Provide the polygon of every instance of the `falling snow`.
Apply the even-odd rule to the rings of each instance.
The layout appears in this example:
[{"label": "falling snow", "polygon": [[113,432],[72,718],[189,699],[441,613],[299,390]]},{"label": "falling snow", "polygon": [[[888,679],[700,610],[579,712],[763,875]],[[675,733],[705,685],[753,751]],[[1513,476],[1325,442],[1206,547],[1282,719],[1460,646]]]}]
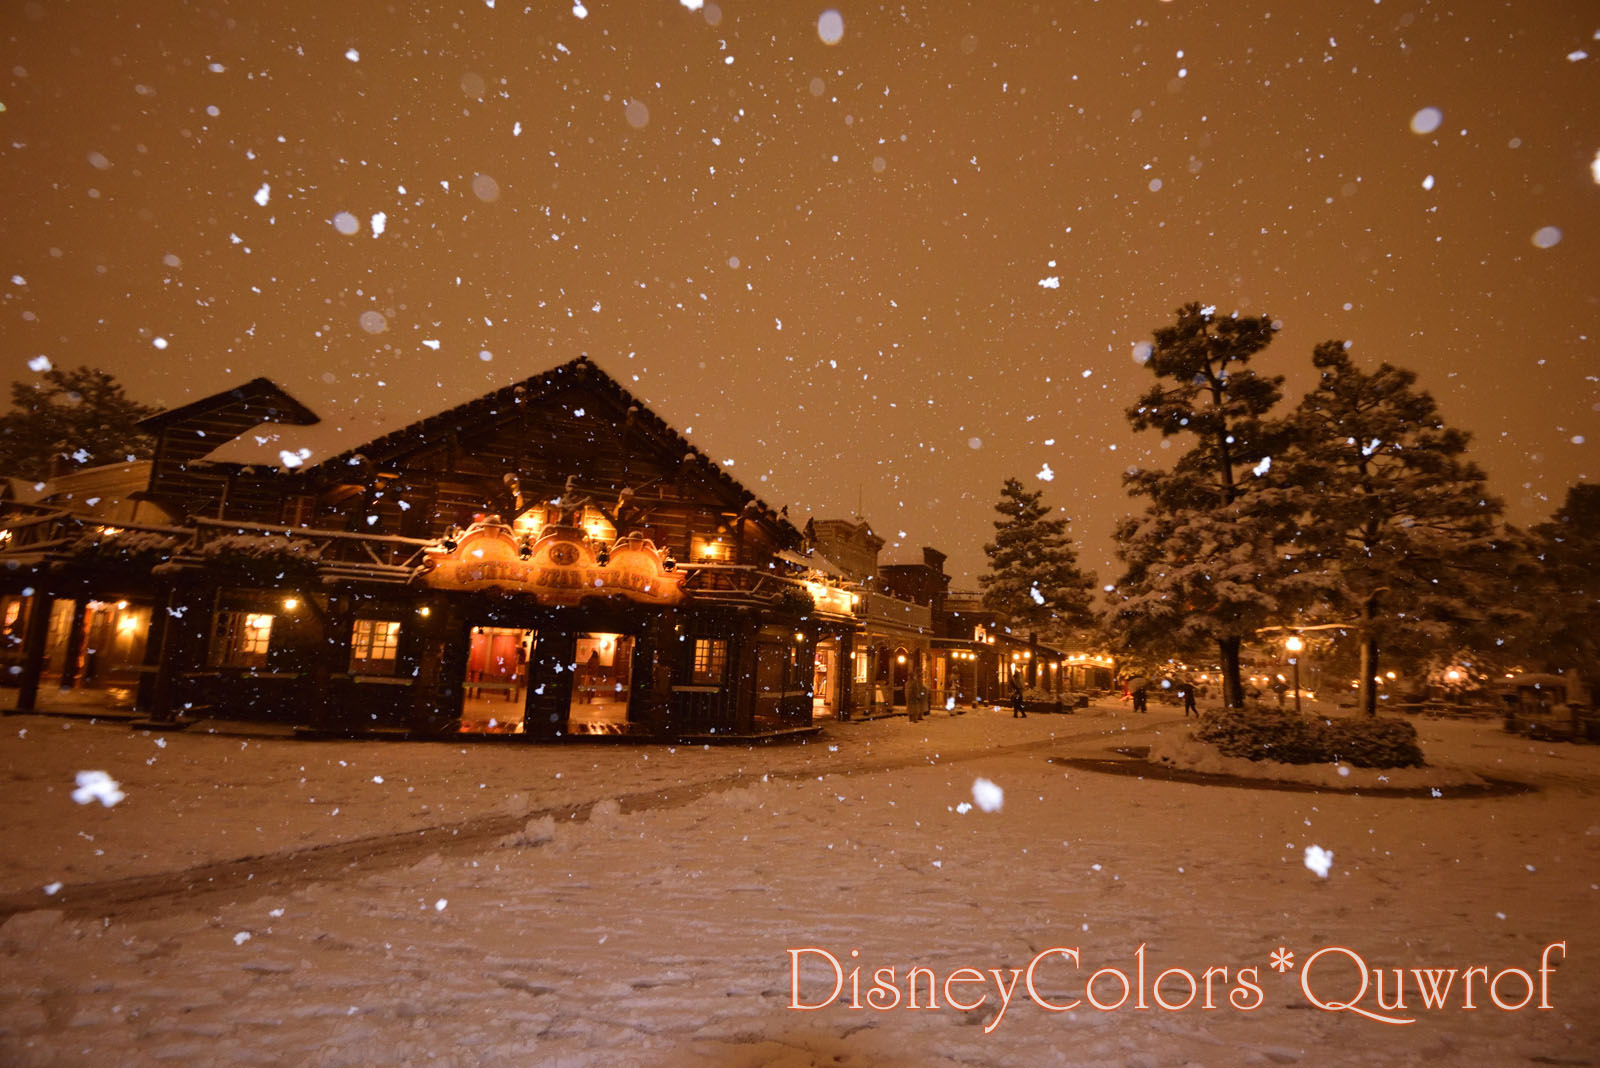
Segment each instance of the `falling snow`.
[{"label": "falling snow", "polygon": [[1313,844],[1306,847],[1304,854],[1304,861],[1305,867],[1325,879],[1329,874],[1333,858],[1333,853]]},{"label": "falling snow", "polygon": [[104,807],[111,807],[123,800],[125,796],[116,780],[112,779],[106,772],[98,770],[78,772],[76,776],[77,787],[73,791],[71,796],[76,803],[83,805],[98,800]]}]

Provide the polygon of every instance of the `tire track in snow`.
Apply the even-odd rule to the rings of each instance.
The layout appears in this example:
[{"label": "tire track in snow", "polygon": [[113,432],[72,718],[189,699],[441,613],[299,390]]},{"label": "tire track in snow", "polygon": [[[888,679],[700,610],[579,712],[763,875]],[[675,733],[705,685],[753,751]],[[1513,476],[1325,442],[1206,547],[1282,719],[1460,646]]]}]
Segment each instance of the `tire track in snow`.
[{"label": "tire track in snow", "polygon": [[130,922],[283,892],[308,883],[336,880],[358,871],[363,873],[411,864],[431,853],[469,854],[495,848],[501,839],[548,815],[559,822],[585,822],[596,804],[612,797],[624,813],[684,806],[721,790],[767,781],[793,781],[876,773],[904,768],[954,764],[1035,750],[1053,750],[1065,744],[1127,739],[1154,732],[1167,724],[1156,723],[1112,730],[1103,725],[1008,745],[873,758],[870,754],[823,769],[797,768],[723,774],[666,787],[530,808],[521,814],[495,813],[461,821],[203,864],[183,870],[66,885],[54,897],[31,891],[0,896],[0,923],[17,913],[43,909],[59,910],[69,918],[104,918]]}]

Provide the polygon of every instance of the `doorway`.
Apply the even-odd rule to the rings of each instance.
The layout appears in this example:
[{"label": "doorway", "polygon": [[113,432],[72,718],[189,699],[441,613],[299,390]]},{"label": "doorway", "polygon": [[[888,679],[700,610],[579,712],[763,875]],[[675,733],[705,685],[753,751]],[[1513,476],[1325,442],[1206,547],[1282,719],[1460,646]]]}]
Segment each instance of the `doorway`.
[{"label": "doorway", "polygon": [[634,643],[632,636],[603,632],[577,634],[568,725],[568,733],[608,733],[623,730],[627,722]]},{"label": "doorway", "polygon": [[839,690],[838,667],[838,643],[835,638],[818,643],[815,649],[813,679],[813,717],[831,717],[837,715],[837,698]]},{"label": "doorway", "polygon": [[527,666],[537,643],[537,631],[517,628],[473,627],[471,637],[465,681],[461,731],[471,733],[523,733],[525,712],[524,690],[527,680]]}]

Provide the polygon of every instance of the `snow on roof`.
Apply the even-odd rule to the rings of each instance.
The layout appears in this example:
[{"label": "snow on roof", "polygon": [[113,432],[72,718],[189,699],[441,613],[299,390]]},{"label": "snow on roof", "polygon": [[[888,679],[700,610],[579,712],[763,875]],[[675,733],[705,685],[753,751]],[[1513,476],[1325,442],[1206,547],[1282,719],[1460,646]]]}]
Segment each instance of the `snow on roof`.
[{"label": "snow on roof", "polygon": [[206,460],[286,469],[311,466],[414,421],[409,412],[405,422],[385,422],[378,418],[325,419],[314,425],[288,425],[277,423],[262,423],[232,440],[224,442],[205,456]]}]

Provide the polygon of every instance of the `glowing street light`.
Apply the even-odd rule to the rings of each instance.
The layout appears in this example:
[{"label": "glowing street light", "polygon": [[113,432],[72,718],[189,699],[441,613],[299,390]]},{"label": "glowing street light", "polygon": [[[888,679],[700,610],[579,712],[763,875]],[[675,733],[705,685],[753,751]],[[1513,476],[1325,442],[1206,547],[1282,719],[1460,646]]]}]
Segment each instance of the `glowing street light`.
[{"label": "glowing street light", "polygon": [[1293,666],[1295,701],[1295,709],[1298,715],[1302,712],[1301,705],[1300,678],[1299,667],[1299,653],[1304,649],[1304,643],[1298,634],[1291,634],[1285,641],[1286,650],[1291,654],[1290,661]]}]

